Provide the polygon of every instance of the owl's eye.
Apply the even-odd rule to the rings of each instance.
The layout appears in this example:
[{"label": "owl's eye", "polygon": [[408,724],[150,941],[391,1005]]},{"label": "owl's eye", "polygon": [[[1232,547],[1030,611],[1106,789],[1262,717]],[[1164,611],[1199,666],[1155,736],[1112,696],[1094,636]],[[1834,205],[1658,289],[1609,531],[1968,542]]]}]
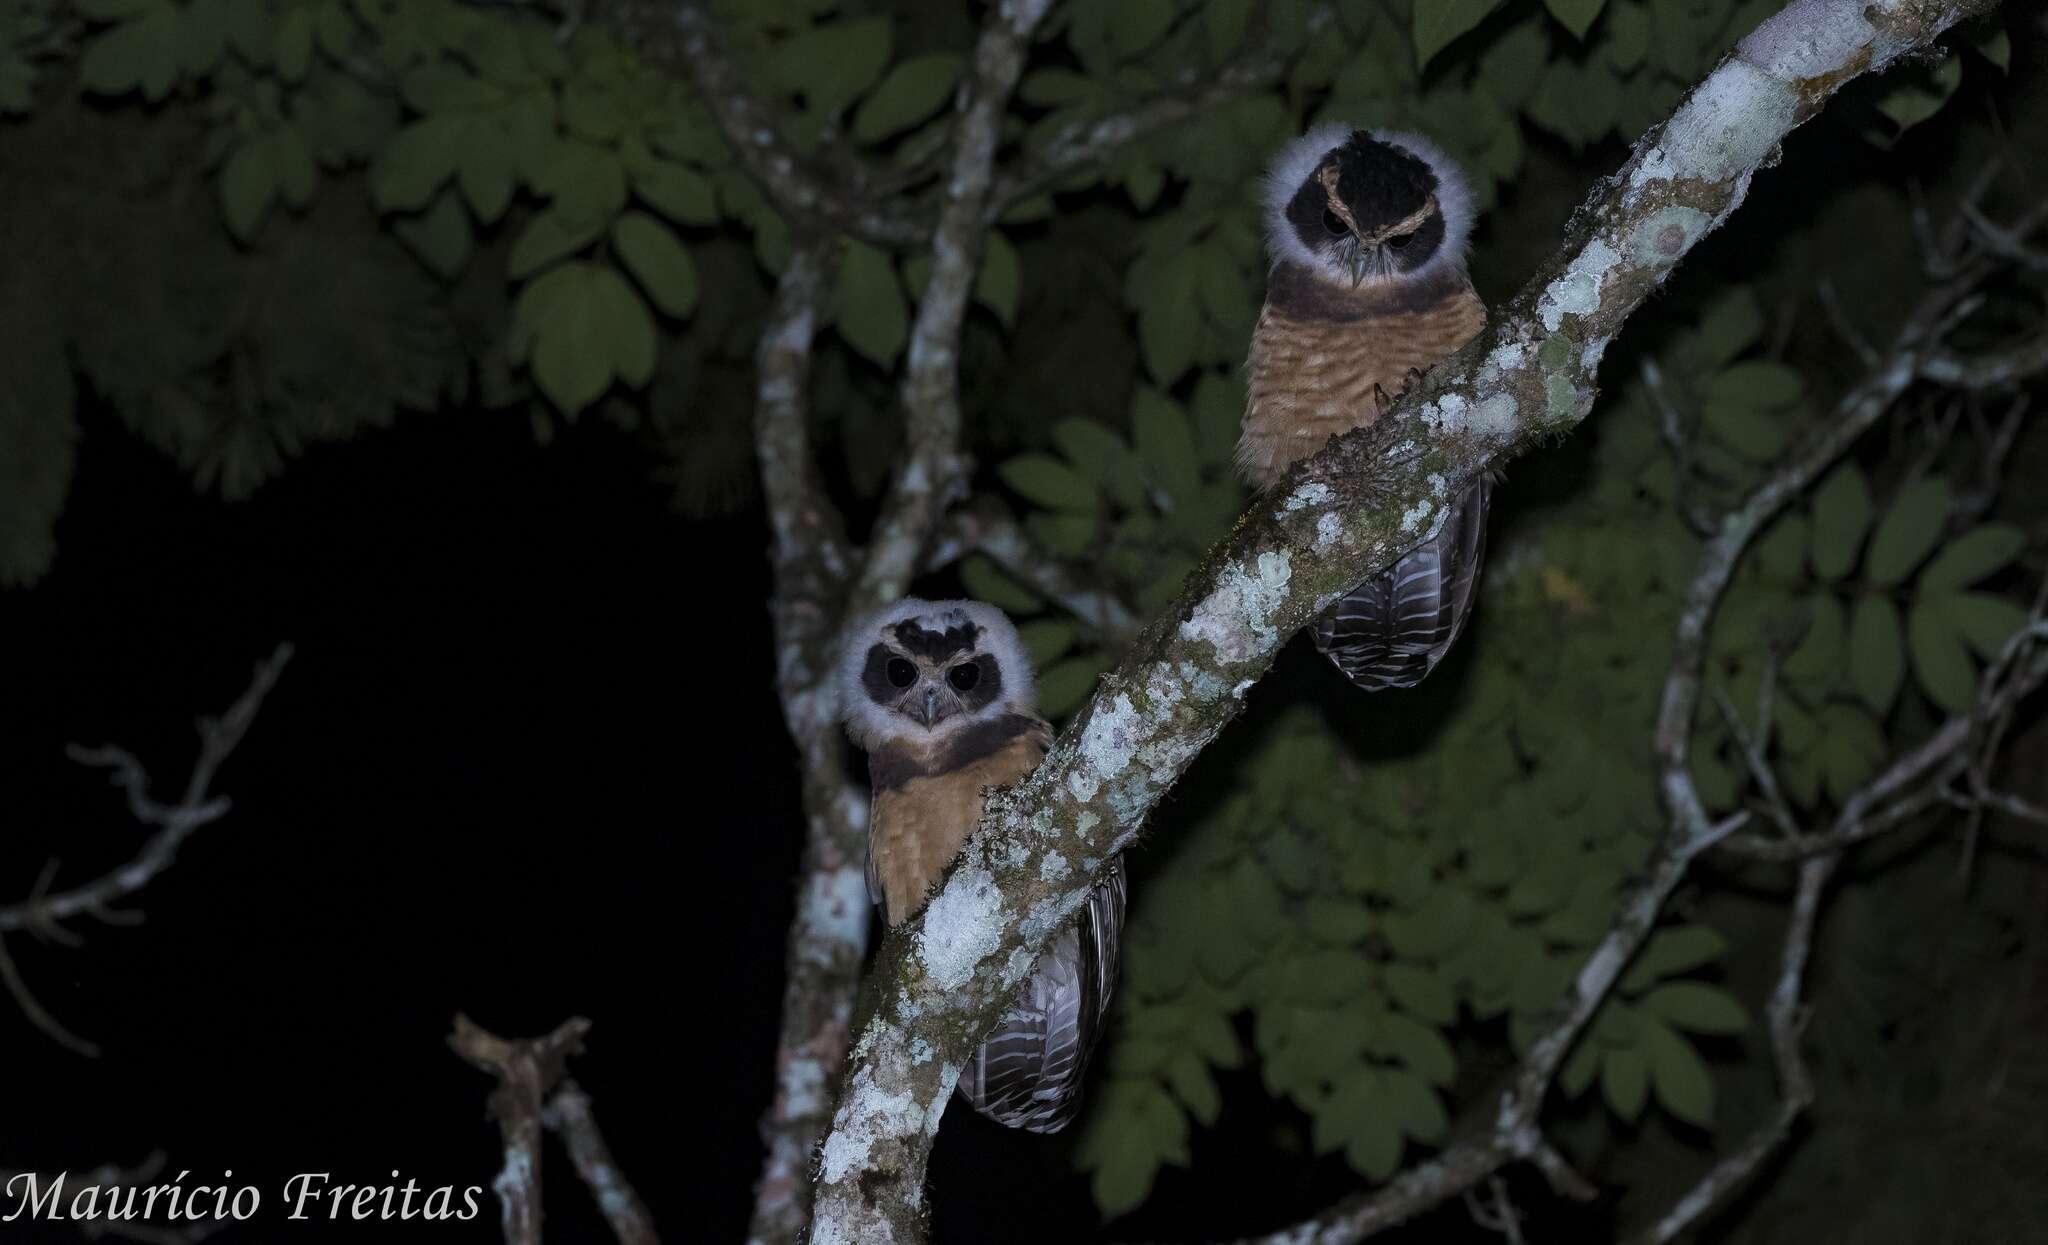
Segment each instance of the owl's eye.
[{"label": "owl's eye", "polygon": [[948,681],[957,691],[966,692],[976,687],[980,679],[980,671],[976,663],[964,663],[953,667],[948,672]]},{"label": "owl's eye", "polygon": [[1411,243],[1415,236],[1415,230],[1410,232],[1394,236],[1387,239],[1387,245],[1394,250],[1403,250]]},{"label": "owl's eye", "polygon": [[1334,237],[1340,237],[1348,232],[1348,228],[1340,218],[1330,209],[1326,208],[1322,217],[1323,223],[1327,233]]},{"label": "owl's eye", "polygon": [[917,669],[908,661],[899,657],[890,659],[887,663],[885,670],[886,677],[892,686],[900,689],[910,687],[917,679]]}]

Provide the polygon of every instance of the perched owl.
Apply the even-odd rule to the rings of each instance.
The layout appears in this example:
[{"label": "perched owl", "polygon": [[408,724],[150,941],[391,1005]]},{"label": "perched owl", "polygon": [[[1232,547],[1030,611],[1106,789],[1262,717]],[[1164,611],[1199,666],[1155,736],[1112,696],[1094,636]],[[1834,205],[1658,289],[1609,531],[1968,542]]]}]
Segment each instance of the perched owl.
[{"label": "perched owl", "polygon": [[[1475,209],[1459,169],[1434,145],[1421,137],[1320,125],[1282,150],[1266,178],[1265,214],[1271,262],[1266,297],[1248,356],[1248,401],[1237,458],[1241,470],[1255,487],[1268,488],[1295,462],[1320,450],[1331,437],[1373,421],[1431,367],[1469,342],[1485,326],[1486,310],[1466,276],[1463,254]],[[1367,690],[1418,684],[1454,642],[1471,610],[1483,556],[1491,478],[1481,478],[1456,497],[1438,533],[1342,599],[1316,622],[1315,644],[1352,681]]]},{"label": "perched owl", "polygon": [[[893,927],[916,915],[978,821],[987,789],[1016,783],[1034,771],[1052,742],[1052,728],[1035,711],[1032,669],[1014,627],[998,609],[979,602],[906,599],[854,625],[838,670],[842,709],[850,737],[868,752],[873,797],[866,871],[869,894]],[[1074,1117],[1089,1056],[1101,1031],[1117,976],[1126,891],[1119,857],[1078,916],[1049,946],[1012,1008],[976,1049],[959,1078],[959,1090],[977,1111],[1006,1125],[1041,1132],[1057,1132]]]}]

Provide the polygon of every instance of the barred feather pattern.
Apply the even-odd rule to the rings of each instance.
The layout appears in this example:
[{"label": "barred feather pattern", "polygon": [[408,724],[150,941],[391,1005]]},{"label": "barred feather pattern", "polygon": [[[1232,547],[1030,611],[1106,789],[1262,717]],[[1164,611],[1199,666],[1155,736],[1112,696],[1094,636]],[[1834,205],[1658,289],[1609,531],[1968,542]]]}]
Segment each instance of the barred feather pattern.
[{"label": "barred feather pattern", "polygon": [[1007,1126],[1046,1134],[1061,1130],[1077,1115],[1090,1056],[1102,1033],[1119,973],[1121,932],[1126,906],[1126,882],[1120,857],[1111,864],[1109,876],[1096,886],[1079,917],[1055,938],[1012,1007],[972,1054],[958,1081],[959,1091],[977,1112]]},{"label": "barred feather pattern", "polygon": [[1437,535],[1403,555],[1387,571],[1362,583],[1318,619],[1313,634],[1317,648],[1353,683],[1366,690],[1416,686],[1429,673],[1457,639],[1471,612],[1485,552],[1487,519],[1493,480],[1483,475],[1454,500]]}]

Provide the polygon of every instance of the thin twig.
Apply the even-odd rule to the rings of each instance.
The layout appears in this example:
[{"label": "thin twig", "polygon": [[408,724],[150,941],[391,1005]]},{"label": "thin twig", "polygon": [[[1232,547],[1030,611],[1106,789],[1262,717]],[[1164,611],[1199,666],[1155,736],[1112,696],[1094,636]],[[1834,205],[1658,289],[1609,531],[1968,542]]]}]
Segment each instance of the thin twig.
[{"label": "thin twig", "polygon": [[496,1078],[498,1083],[489,1100],[489,1112],[499,1125],[504,1147],[504,1163],[492,1186],[501,1206],[501,1228],[506,1245],[542,1245],[542,1119],[544,1099],[564,1077],[567,1058],[579,1052],[591,1022],[578,1016],[564,1022],[548,1035],[533,1039],[506,1039],[486,1031],[458,1013],[447,1041],[451,1049],[466,1061]]},{"label": "thin twig", "polygon": [[542,1114],[543,1124],[563,1139],[575,1168],[598,1205],[620,1245],[659,1245],[659,1238],[647,1207],[617,1164],[597,1124],[588,1094],[572,1079],[565,1079],[547,1102]]}]

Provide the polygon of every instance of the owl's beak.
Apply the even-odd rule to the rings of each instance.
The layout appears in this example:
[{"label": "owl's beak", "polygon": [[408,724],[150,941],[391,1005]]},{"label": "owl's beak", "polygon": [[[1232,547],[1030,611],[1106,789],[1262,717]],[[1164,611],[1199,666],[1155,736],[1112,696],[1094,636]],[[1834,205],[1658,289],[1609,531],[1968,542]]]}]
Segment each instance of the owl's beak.
[{"label": "owl's beak", "polygon": [[1370,267],[1369,250],[1354,236],[1346,238],[1341,258],[1351,278],[1351,284],[1355,288],[1361,284]]},{"label": "owl's beak", "polygon": [[935,686],[926,686],[919,710],[919,719],[928,729],[937,722],[943,715],[942,697],[940,689]]}]

